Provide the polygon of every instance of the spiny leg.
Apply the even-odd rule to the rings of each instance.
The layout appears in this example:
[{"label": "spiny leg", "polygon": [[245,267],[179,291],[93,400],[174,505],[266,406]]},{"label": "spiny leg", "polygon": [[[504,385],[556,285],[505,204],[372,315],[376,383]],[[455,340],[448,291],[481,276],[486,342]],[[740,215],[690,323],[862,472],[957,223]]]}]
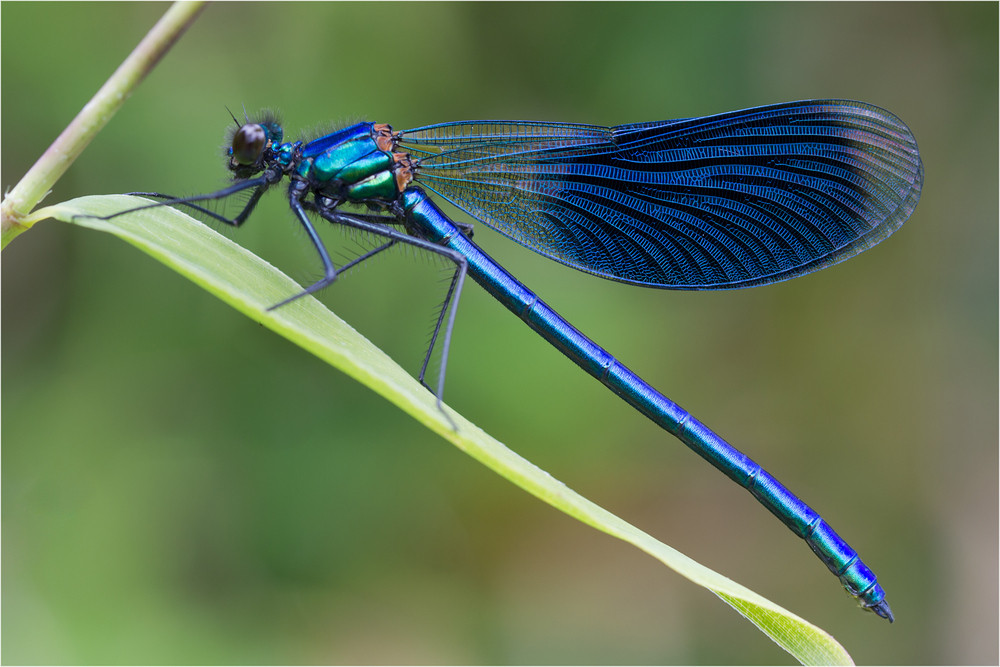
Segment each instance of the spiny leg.
[{"label": "spiny leg", "polygon": [[[339,269],[335,269],[336,277],[357,265],[386,250],[396,245],[397,241],[392,239],[343,265]],[[267,309],[269,311],[273,310],[293,300],[322,288],[314,285],[308,289]]]},{"label": "spiny leg", "polygon": [[[442,395],[452,331],[462,287],[464,283],[465,273],[460,271],[456,268],[441,308],[418,378],[419,382],[426,388],[437,396],[439,404]],[[436,392],[425,381],[426,371],[429,363],[446,314],[453,299],[455,307],[451,309],[448,325],[442,347],[441,366],[439,370],[439,377],[438,388]],[[471,239],[474,232],[474,224],[455,222],[461,233]]]},{"label": "spiny leg", "polygon": [[456,264],[456,271],[441,311],[432,341],[420,373],[420,381],[425,387],[424,374],[446,312],[448,313],[442,345],[442,352],[437,391],[434,392],[438,408],[452,426],[453,430],[458,431],[457,426],[443,407],[442,399],[446,375],[448,354],[462,288],[468,268],[468,262],[464,255],[453,250],[430,242],[422,238],[410,236],[382,224],[372,223],[354,216],[340,213],[333,209],[316,206],[315,210],[325,219],[335,224],[341,224],[387,237],[398,242],[421,248],[446,257]]},{"label": "spiny leg", "polygon": [[[153,203],[124,210],[105,216],[79,216],[105,220],[109,220],[119,216],[142,210],[166,206],[185,205],[195,209],[220,222],[238,227],[244,223],[256,205],[263,193],[276,180],[275,175],[268,172],[265,176],[240,182],[218,191],[209,194],[178,198],[172,198],[160,193],[131,193],[134,194],[169,199],[166,201]],[[231,220],[190,202],[199,201],[218,200],[250,188],[257,188],[240,214],[235,218]],[[280,179],[279,173],[276,179]]]},{"label": "spiny leg", "polygon": [[[381,228],[387,228],[403,226],[405,222],[393,215],[385,213],[361,213],[357,212],[345,213],[340,212],[337,208],[341,203],[336,200],[325,197],[318,197],[316,201],[303,199],[300,202],[305,210],[316,213],[325,219],[332,222],[328,214],[332,213],[338,217],[345,216],[351,219],[371,224]],[[347,225],[360,230],[357,225]],[[362,231],[371,231],[366,228]]]},{"label": "spiny leg", "polygon": [[239,213],[235,218],[231,219],[191,202],[196,201],[221,199],[248,188],[244,187],[234,190],[230,187],[217,192],[191,198],[179,198],[161,193],[151,192],[132,192],[127,194],[133,196],[141,196],[169,200],[151,205],[140,207],[117,213],[111,217],[146,208],[180,205],[186,206],[216,221],[238,228],[249,218],[262,196],[267,190],[269,183],[259,184]]},{"label": "spiny leg", "polygon": [[[442,400],[451,340],[462,289],[467,272],[467,259],[459,253],[455,252],[461,261],[456,260],[456,268],[442,307],[439,317],[418,378],[421,384],[435,395],[438,408],[446,417],[451,424],[454,431],[458,430],[457,426],[444,410]],[[448,317],[443,339],[437,390],[431,390],[424,380],[425,373],[433,351],[446,311]]]},{"label": "spiny leg", "polygon": [[[458,297],[455,293],[456,285],[460,296],[461,287],[464,277],[456,270],[452,277],[447,293],[441,307],[429,345],[417,380],[427,389],[439,397],[443,392],[443,380],[446,374],[446,369],[440,370],[439,385],[436,391],[426,383],[425,376],[436,343],[450,303],[454,294],[457,307]],[[380,225],[399,225],[404,224],[398,217],[386,214],[367,214],[351,213],[346,215],[353,219],[357,219]],[[303,206],[307,209],[320,213],[321,209],[325,211],[334,211],[336,207],[328,205],[324,207],[311,202],[303,202]],[[471,239],[474,232],[474,224],[455,222],[462,234]],[[445,352],[450,342],[450,335],[451,327],[444,348]],[[353,261],[352,265],[374,253],[370,254]],[[447,354],[442,356],[442,363],[446,366]],[[338,272],[342,272],[348,267],[344,266]]]},{"label": "spiny leg", "polygon": [[376,255],[396,245],[397,241],[395,239],[391,239],[385,243],[354,259],[340,267],[337,271],[338,276],[351,268]]},{"label": "spiny leg", "polygon": [[[419,382],[429,390],[434,391],[425,381],[425,376],[432,354],[435,345],[451,301],[457,285],[459,292],[455,299],[456,305],[461,288],[459,282],[461,277],[457,269],[452,277],[449,287],[441,307],[437,320],[418,378]],[[442,365],[446,365],[447,357],[447,347],[450,342],[450,325],[442,350]],[[438,393],[443,391],[442,381],[444,370],[439,381]]]},{"label": "spiny leg", "polygon": [[[300,200],[307,192],[307,185],[302,181],[293,181],[289,189],[289,202],[292,209],[303,226],[320,257],[324,270],[324,277],[300,292],[280,302],[269,307],[266,311],[272,311],[291,302],[320,290],[332,284],[336,279],[338,272],[329,256],[328,252],[314,227],[306,214],[306,210]],[[310,210],[317,210],[312,206]]]},{"label": "spiny leg", "polygon": [[[358,220],[358,224],[350,226],[368,231],[389,238],[388,242],[347,263],[338,270],[333,263],[326,248],[305,212],[312,211],[333,222],[329,215],[333,208],[318,205],[315,201],[306,201],[302,199],[309,191],[303,181],[294,181],[289,189],[289,199],[290,205],[306,231],[319,255],[324,268],[324,278],[318,281],[304,290],[268,308],[271,311],[309,294],[316,292],[332,284],[340,273],[393,246],[402,239],[409,238],[383,224]],[[382,220],[389,220],[388,216],[375,216]]]}]

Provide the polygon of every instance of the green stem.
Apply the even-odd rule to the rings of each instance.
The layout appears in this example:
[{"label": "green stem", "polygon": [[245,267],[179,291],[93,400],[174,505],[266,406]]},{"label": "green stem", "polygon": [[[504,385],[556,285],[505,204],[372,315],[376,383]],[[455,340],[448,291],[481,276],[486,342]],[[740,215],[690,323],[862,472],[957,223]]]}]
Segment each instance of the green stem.
[{"label": "green stem", "polygon": [[122,64],[31,168],[0,204],[0,248],[5,247],[14,238],[32,226],[36,220],[28,214],[50,191],[53,186],[165,54],[186,30],[205,6],[205,2],[176,2],[154,26]]}]

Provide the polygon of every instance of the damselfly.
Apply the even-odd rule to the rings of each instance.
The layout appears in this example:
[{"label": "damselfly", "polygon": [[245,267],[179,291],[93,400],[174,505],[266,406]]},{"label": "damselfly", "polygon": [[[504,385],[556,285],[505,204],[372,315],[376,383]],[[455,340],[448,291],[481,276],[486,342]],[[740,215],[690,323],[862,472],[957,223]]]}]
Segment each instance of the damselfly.
[{"label": "damselfly", "polygon": [[[823,100],[772,105],[706,117],[606,127],[577,124],[503,121],[454,122],[395,133],[388,124],[361,122],[309,141],[285,142],[281,123],[273,113],[235,123],[225,158],[234,183],[212,194],[180,198],[158,193],[139,193],[161,200],[111,217],[150,207],[177,205],[237,228],[248,219],[264,192],[288,176],[288,203],[322,259],[324,278],[272,307],[276,308],[332,284],[342,271],[401,243],[445,257],[456,266],[419,375],[422,383],[440,334],[441,360],[435,391],[440,405],[453,326],[464,280],[467,274],[538,333],[595,378],[746,489],[808,544],[864,608],[893,621],[882,587],[854,550],[814,511],[759,466],[584,336],[472,242],[472,225],[451,221],[425,193],[424,187],[530,249],[575,268],[620,282],[670,289],[727,289],[769,284],[813,272],[856,255],[888,237],[911,215],[921,193],[923,169],[914,136],[898,117],[859,101]],[[310,218],[310,214],[381,239],[370,251],[339,267],[333,263]],[[239,193],[247,196],[237,216],[230,218],[198,203],[224,200]]]}]

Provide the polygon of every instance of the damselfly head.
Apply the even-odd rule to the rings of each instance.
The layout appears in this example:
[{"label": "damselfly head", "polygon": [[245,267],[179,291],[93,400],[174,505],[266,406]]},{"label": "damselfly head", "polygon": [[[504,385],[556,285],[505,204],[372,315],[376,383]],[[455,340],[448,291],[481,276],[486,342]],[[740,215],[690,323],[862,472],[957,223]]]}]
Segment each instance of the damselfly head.
[{"label": "damselfly head", "polygon": [[238,178],[246,178],[265,169],[270,158],[270,149],[275,148],[283,141],[283,130],[277,113],[267,108],[253,115],[242,124],[230,112],[233,122],[227,130],[225,143],[223,147],[228,169]]},{"label": "damselfly head", "polygon": [[235,169],[239,166],[250,166],[256,164],[260,158],[268,141],[267,134],[261,124],[249,123],[241,126],[234,134],[229,152],[231,160],[231,168]]}]

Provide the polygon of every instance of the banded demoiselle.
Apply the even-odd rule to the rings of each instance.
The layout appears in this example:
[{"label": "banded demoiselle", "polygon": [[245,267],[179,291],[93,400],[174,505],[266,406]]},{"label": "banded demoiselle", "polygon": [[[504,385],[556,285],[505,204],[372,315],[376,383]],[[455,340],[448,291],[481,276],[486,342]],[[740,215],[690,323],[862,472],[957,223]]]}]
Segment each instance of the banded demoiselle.
[{"label": "banded demoiselle", "polygon": [[[746,489],[809,545],[863,608],[891,621],[894,617],[874,574],[843,539],[813,510],[749,458],[644,381],[571,325],[472,242],[473,226],[450,220],[424,191],[424,187],[526,247],[579,270],[624,283],[681,290],[729,289],[765,285],[810,273],[852,257],[886,239],[910,216],[920,197],[924,170],[913,134],[895,115],[869,104],[838,99],[777,104],[705,117],[605,127],[564,123],[497,121],[452,122],[395,133],[388,124],[362,122],[310,140],[285,142],[282,123],[270,112],[235,125],[228,140],[227,166],[234,183],[207,195],[179,198],[157,193],[140,193],[161,201],[114,215],[156,206],[177,205],[237,228],[249,218],[262,194],[288,176],[288,203],[320,255],[325,277],[272,309],[331,285],[341,272],[395,245],[406,244],[440,255],[456,267],[419,376],[423,383],[430,356],[442,331],[441,363],[435,392],[440,405],[453,326],[464,280],[467,274],[541,336],[611,390]],[[381,238],[372,250],[339,267],[333,263],[308,214]],[[222,200],[250,193],[233,219],[196,203]]]}]

